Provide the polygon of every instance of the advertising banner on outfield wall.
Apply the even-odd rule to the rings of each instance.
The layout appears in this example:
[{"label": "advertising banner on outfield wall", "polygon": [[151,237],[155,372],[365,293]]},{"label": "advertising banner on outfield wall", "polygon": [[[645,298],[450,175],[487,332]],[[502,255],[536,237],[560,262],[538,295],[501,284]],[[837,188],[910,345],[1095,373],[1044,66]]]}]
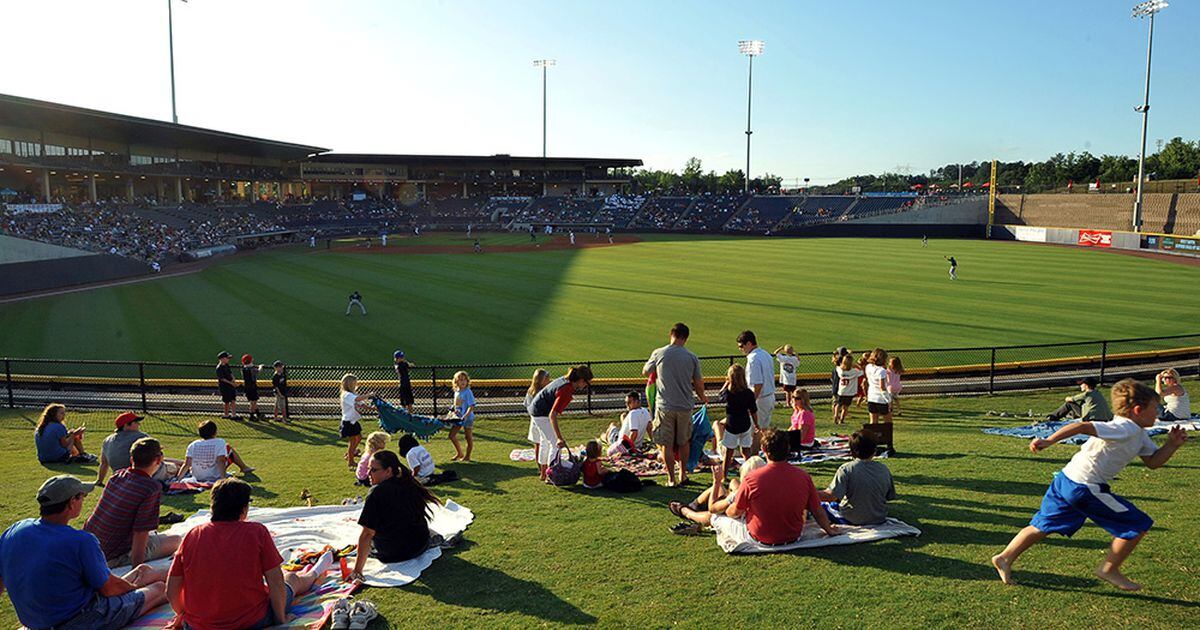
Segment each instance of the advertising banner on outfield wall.
[{"label": "advertising banner on outfield wall", "polygon": [[1112,247],[1113,233],[1107,230],[1079,230],[1077,244],[1086,247]]},{"label": "advertising banner on outfield wall", "polygon": [[1012,230],[1017,241],[1038,242],[1047,242],[1047,233],[1046,228],[1042,227],[1022,226],[1012,226]]},{"label": "advertising banner on outfield wall", "polygon": [[1200,240],[1193,238],[1187,238],[1171,237],[1163,236],[1160,241],[1160,247],[1164,250],[1196,254],[1200,254]]}]

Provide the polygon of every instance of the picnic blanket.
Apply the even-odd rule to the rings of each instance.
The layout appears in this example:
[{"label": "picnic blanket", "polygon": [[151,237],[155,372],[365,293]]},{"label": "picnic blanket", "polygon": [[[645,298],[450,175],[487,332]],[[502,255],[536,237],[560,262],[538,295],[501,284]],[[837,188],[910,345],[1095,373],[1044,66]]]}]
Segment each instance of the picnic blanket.
[{"label": "picnic blanket", "polygon": [[435,418],[411,414],[406,410],[395,406],[380,398],[375,398],[374,403],[379,413],[379,422],[381,429],[390,434],[401,432],[409,433],[422,440],[428,440],[440,430],[450,425]]},{"label": "picnic blanket", "polygon": [[[1061,428],[1078,421],[1074,420],[1044,422],[1018,427],[993,427],[981,429],[986,434],[1014,437],[1030,440],[1034,438],[1045,439]],[[1200,417],[1194,417],[1187,421],[1168,421],[1159,420],[1151,427],[1146,429],[1147,433],[1152,436],[1167,433],[1171,427],[1178,425],[1182,427],[1187,431],[1200,431]],[[1082,445],[1091,436],[1083,435],[1075,435],[1062,442],[1078,445]]]},{"label": "picnic blanket", "polygon": [[[248,519],[266,525],[283,557],[290,557],[300,552],[320,549],[327,545],[337,549],[357,542],[361,529],[357,523],[362,504],[347,505],[283,508],[250,508]],[[364,582],[370,586],[402,586],[412,582],[441,555],[441,549],[435,547],[414,559],[397,563],[383,563],[373,558],[368,559],[364,571]],[[434,506],[430,529],[448,539],[462,534],[475,518],[472,511],[448,499],[444,506]],[[165,533],[182,535],[194,527],[210,521],[209,510],[201,510],[184,521],[169,528]],[[148,563],[157,566],[168,566],[170,557]],[[112,570],[118,574],[130,571],[130,566]]]},{"label": "picnic blanket", "polygon": [[192,476],[181,480],[173,481],[169,484],[168,488],[165,493],[169,495],[186,494],[191,494],[198,493],[211,488],[214,484],[211,482],[202,482],[196,481]]},{"label": "picnic blanket", "polygon": [[[293,617],[288,623],[274,627],[318,630],[326,624],[334,604],[338,599],[350,595],[357,585],[340,580],[336,571],[329,571],[316,583],[309,592],[295,599],[287,614]],[[163,628],[175,615],[168,604],[164,604],[126,626],[126,630],[157,630]]]},{"label": "picnic blanket", "polygon": [[[849,449],[849,440],[848,436],[835,435],[817,439],[814,448],[792,456],[789,460],[791,464],[800,466],[830,461],[849,461],[854,459]],[[886,451],[876,454],[875,459],[885,459],[889,456]],[[739,467],[745,459],[739,455],[735,455],[734,461]],[[720,458],[717,454],[710,452],[706,453],[715,458]]]},{"label": "picnic blanket", "polygon": [[894,518],[889,518],[882,524],[869,526],[837,525],[841,532],[838,536],[827,536],[815,522],[810,520],[806,523],[801,536],[796,542],[780,545],[764,545],[751,537],[744,521],[720,515],[714,515],[711,520],[716,536],[717,544],[725,553],[733,554],[776,553],[809,548],[856,544],[903,536],[920,536],[920,530]]}]

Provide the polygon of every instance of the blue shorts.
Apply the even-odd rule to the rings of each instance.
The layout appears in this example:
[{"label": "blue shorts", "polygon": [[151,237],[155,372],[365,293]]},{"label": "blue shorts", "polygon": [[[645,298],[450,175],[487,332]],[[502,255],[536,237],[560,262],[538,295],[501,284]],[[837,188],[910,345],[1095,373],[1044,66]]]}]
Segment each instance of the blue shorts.
[{"label": "blue shorts", "polygon": [[1126,499],[1112,493],[1108,484],[1080,484],[1069,479],[1061,472],[1057,472],[1044,496],[1040,509],[1031,520],[1030,524],[1042,532],[1062,534],[1069,537],[1079,530],[1087,518],[1091,519],[1115,538],[1133,539],[1149,530],[1153,523],[1152,519]]},{"label": "blue shorts", "polygon": [[107,597],[96,594],[92,601],[73,617],[65,622],[55,626],[59,630],[69,630],[116,629],[123,628],[136,618],[141,611],[145,601],[145,593],[135,590],[119,596]]}]

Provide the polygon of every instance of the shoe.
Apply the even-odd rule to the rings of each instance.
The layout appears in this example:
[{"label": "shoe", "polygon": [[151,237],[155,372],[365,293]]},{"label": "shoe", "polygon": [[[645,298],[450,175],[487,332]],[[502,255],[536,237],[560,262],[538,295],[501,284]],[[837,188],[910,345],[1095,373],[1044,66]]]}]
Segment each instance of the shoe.
[{"label": "shoe", "polygon": [[79,460],[86,463],[94,463],[99,460],[95,454],[86,453],[79,456]]},{"label": "shoe", "polygon": [[343,597],[335,602],[331,610],[331,630],[347,630],[350,626],[350,619],[352,607],[352,603],[351,599],[347,597]]},{"label": "shoe", "polygon": [[694,536],[700,534],[700,524],[692,521],[683,521],[669,528],[672,533],[687,536]]},{"label": "shoe", "polygon": [[183,515],[176,513],[166,513],[168,514],[161,515],[159,521],[160,525],[170,525],[182,522],[186,519]]},{"label": "shoe", "polygon": [[351,611],[350,616],[349,630],[365,630],[370,622],[378,616],[378,612],[376,607],[373,603],[363,600],[355,603]]}]

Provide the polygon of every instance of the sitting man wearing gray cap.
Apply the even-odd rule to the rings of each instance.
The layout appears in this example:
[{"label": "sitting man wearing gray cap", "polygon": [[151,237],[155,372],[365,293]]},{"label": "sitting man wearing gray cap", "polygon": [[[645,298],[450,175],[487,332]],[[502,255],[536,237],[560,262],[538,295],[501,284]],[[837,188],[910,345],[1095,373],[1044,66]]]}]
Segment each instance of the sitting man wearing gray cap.
[{"label": "sitting man wearing gray cap", "polygon": [[1081,421],[1106,422],[1113,419],[1113,414],[1105,397],[1097,390],[1099,382],[1093,377],[1087,377],[1077,381],[1081,393],[1064,398],[1064,403],[1056,410],[1045,417],[1047,422],[1059,421],[1065,419],[1077,419]]},{"label": "sitting man wearing gray cap", "polygon": [[140,565],[121,578],[110,573],[96,537],[71,527],[69,523],[80,515],[85,497],[95,487],[67,474],[49,478],[37,492],[41,518],[20,520],[0,535],[0,593],[6,589],[20,622],[28,628],[119,628],[165,602],[165,570]]}]

